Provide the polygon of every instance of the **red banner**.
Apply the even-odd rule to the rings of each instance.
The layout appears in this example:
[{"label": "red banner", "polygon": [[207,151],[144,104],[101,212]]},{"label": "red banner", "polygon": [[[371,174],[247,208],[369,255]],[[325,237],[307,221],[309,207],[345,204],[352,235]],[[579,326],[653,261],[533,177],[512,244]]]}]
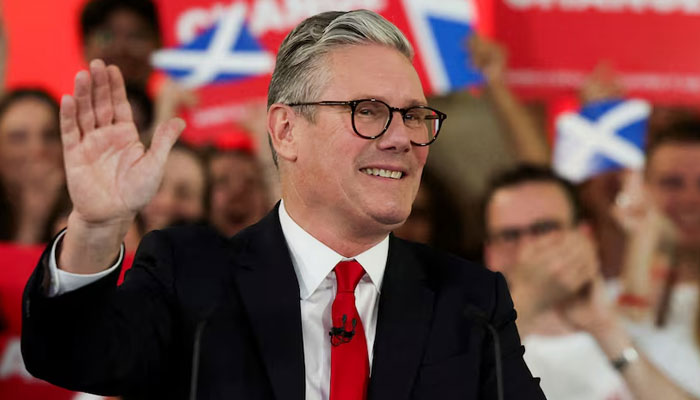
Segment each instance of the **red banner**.
[{"label": "red banner", "polygon": [[620,74],[620,80],[630,95],[644,97],[656,102],[671,103],[697,103],[700,99],[700,56],[693,38],[700,37],[700,1],[658,0],[496,0],[493,12],[495,37],[509,48],[509,82],[524,95],[542,97],[571,92],[580,87],[584,79],[601,60],[609,61]]},{"label": "red banner", "polygon": [[[58,400],[91,400],[102,399],[102,397],[73,392],[51,385],[44,381],[34,378],[27,372],[22,359],[20,345],[22,292],[44,249],[44,246],[20,246],[0,242],[0,399],[43,400],[47,399]],[[134,255],[129,255],[125,260],[125,268],[130,267]]]},{"label": "red banner", "polygon": [[[183,112],[189,128],[182,134],[185,140],[198,143],[210,141],[220,133],[232,130],[231,126],[245,118],[250,101],[264,102],[277,48],[288,32],[302,20],[323,11],[361,9],[370,9],[383,15],[403,31],[414,45],[416,52],[415,66],[427,93],[448,91],[466,85],[467,63],[464,55],[453,49],[464,49],[465,37],[446,36],[445,29],[455,29],[451,32],[464,32],[477,22],[477,6],[483,3],[470,0],[444,0],[440,2],[421,0],[348,0],[338,1],[316,0],[238,0],[223,2],[211,0],[159,0],[159,7],[166,51],[158,52],[153,59],[155,65],[165,70],[188,76],[181,81],[198,89],[199,105]],[[230,75],[235,75],[237,79],[219,81],[215,78],[225,73],[227,68]],[[219,39],[227,44],[217,52],[215,42]],[[435,21],[442,18],[449,22],[438,27]],[[220,38],[216,36],[221,32],[228,32]],[[210,70],[220,68],[218,75]]]}]

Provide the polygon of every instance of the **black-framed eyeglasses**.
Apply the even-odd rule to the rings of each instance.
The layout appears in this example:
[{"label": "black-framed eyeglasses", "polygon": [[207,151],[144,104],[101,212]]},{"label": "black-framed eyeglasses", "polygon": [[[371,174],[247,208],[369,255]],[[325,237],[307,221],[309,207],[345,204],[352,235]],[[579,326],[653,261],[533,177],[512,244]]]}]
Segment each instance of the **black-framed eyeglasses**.
[{"label": "black-framed eyeglasses", "polygon": [[394,112],[399,112],[405,125],[408,129],[410,136],[411,143],[416,146],[427,146],[435,141],[445,119],[447,115],[435,109],[425,106],[414,106],[406,108],[400,108],[392,107],[380,100],[371,98],[348,101],[329,101],[294,103],[288,104],[288,106],[349,106],[351,110],[351,119],[354,132],[359,136],[366,139],[376,139],[383,135],[387,130],[392,120]]},{"label": "black-framed eyeglasses", "polygon": [[526,236],[537,237],[541,237],[552,233],[559,232],[572,227],[572,224],[568,224],[562,221],[551,219],[545,219],[536,221],[529,225],[521,227],[510,227],[498,230],[488,235],[489,241],[493,244],[506,245],[511,246],[517,244],[520,240]]}]

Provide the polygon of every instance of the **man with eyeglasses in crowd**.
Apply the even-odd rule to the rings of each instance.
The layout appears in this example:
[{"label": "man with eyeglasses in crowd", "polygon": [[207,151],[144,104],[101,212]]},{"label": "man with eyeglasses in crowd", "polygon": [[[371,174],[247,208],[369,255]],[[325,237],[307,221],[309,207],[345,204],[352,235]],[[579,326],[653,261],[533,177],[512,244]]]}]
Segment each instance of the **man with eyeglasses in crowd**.
[{"label": "man with eyeglasses in crowd", "polygon": [[585,223],[575,188],[548,168],[536,165],[523,164],[497,174],[491,182],[484,200],[485,260],[490,269],[501,272],[506,276],[518,315],[518,328],[527,349],[525,360],[535,375],[540,376],[542,388],[548,398],[568,400],[642,400],[669,399],[688,400],[692,397],[672,383],[637,352],[608,298],[599,266],[590,228]]},{"label": "man with eyeglasses in crowd", "polygon": [[565,312],[574,298],[586,296],[599,273],[597,257],[589,228],[582,219],[581,208],[574,187],[547,167],[523,164],[501,173],[492,179],[484,201],[484,224],[487,237],[484,254],[486,264],[493,270],[502,272],[508,281],[518,315],[517,325],[527,349],[525,359],[535,375],[542,377],[542,388],[548,398],[568,400],[625,400],[631,398],[622,378],[615,370],[591,335],[579,329]]},{"label": "man with eyeglasses in crowd", "polygon": [[[512,304],[503,276],[452,256],[396,238],[389,233],[408,217],[429,150],[446,116],[428,106],[412,61],[413,49],[398,28],[371,11],[321,13],[298,24],[281,45],[269,90],[267,127],[281,176],[282,201],[257,224],[224,241],[207,228],[172,228],[145,236],[122,286],[114,287],[123,253],[120,243],[137,210],[145,204],[158,187],[166,154],[184,126],[177,119],[160,126],[148,151],[141,146],[129,112],[119,71],[96,60],[76,76],[75,94],[63,99],[61,117],[68,183],[75,206],[66,230],[48,247],[27,287],[24,308],[23,352],[29,371],[51,382],[86,391],[150,398],[246,399],[496,399],[499,385],[504,389],[504,399],[545,399],[523,361]],[[498,383],[493,337],[486,331],[485,322],[499,331],[503,380]]]}]

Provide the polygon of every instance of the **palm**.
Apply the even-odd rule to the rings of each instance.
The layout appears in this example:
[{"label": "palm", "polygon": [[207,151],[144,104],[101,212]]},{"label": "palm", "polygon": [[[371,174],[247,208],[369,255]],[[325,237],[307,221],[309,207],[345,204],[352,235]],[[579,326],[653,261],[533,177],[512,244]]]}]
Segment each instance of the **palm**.
[{"label": "palm", "polygon": [[170,148],[182,128],[182,123],[175,120],[167,122],[156,131],[151,149],[147,151],[141,142],[132,118],[121,75],[116,67],[105,67],[101,61],[94,61],[91,65],[91,75],[81,72],[76,76],[75,95],[64,98],[61,110],[61,125],[68,186],[75,212],[86,222],[99,223],[130,218],[151,199],[157,189],[162,177],[165,159]]}]

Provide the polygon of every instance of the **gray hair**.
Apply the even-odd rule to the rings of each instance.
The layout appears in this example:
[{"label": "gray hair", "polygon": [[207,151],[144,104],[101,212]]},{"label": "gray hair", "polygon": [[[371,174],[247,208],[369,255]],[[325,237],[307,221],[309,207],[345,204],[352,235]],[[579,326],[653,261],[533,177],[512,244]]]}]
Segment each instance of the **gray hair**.
[{"label": "gray hair", "polygon": [[[318,97],[329,79],[329,71],[324,66],[324,59],[332,50],[343,46],[369,44],[378,44],[393,48],[412,60],[414,53],[412,46],[400,30],[390,22],[373,11],[365,10],[356,10],[347,12],[330,11],[318,14],[303,21],[288,34],[280,46],[268,91],[268,108],[275,103],[288,104],[302,102],[319,101]],[[300,111],[305,118],[313,121],[313,111],[308,107],[301,107]],[[275,163],[277,162],[274,148],[271,146]]]},{"label": "gray hair", "polygon": [[400,30],[388,21],[376,13],[368,10],[357,10],[348,12],[331,11],[315,15],[303,21],[289,33],[282,43],[277,54],[276,63],[268,91],[268,107],[274,103],[286,103],[316,101],[328,77],[323,67],[323,59],[332,50],[341,46],[367,44],[378,44],[394,48],[411,60],[413,56],[413,48]]}]

